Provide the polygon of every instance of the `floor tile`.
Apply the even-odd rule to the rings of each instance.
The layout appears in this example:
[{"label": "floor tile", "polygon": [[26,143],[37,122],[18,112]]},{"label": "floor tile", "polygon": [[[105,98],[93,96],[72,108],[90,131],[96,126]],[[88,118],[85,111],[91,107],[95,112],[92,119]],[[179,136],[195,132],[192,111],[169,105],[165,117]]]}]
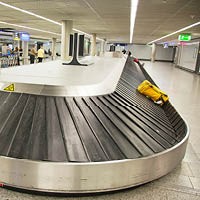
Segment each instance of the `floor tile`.
[{"label": "floor tile", "polygon": [[186,162],[198,162],[199,160],[199,159],[196,153],[187,153],[187,151],[183,160]]},{"label": "floor tile", "polygon": [[197,178],[200,178],[200,162],[189,162],[188,164],[190,169],[191,169],[193,176]]},{"label": "floor tile", "polygon": [[200,178],[194,177],[190,177],[190,179],[195,189],[199,189],[200,191]]},{"label": "floor tile", "polygon": [[157,180],[156,180],[155,184],[161,186],[166,186],[170,185],[179,186],[185,186],[183,187],[193,188],[193,187],[189,178],[189,176],[187,176],[176,173],[176,171],[172,171],[171,173]]},{"label": "floor tile", "polygon": [[193,176],[192,172],[189,166],[188,162],[186,162],[182,161],[171,173],[173,174],[187,176]]}]

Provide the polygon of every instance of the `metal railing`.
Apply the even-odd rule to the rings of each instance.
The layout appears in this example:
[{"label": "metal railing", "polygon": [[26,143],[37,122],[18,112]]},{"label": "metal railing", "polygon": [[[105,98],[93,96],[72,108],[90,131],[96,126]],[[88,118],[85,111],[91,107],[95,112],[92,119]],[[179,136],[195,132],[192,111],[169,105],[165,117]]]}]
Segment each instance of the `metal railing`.
[{"label": "metal railing", "polygon": [[11,55],[7,56],[2,56],[0,59],[0,68],[5,68],[9,67],[18,66],[19,64],[19,56],[17,55]]}]

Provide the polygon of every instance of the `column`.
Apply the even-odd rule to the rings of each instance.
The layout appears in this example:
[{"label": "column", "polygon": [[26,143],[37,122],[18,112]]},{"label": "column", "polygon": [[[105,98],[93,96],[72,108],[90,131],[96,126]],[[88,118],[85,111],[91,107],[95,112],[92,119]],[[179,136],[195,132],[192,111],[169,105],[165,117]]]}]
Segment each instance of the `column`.
[{"label": "column", "polygon": [[56,56],[56,38],[52,38],[52,60],[55,60]]},{"label": "column", "polygon": [[70,35],[72,32],[73,21],[71,20],[63,20],[62,23],[62,27],[61,42],[61,59],[64,60],[68,60],[69,58],[69,47]]},{"label": "column", "polygon": [[153,42],[152,47],[151,58],[151,62],[155,62],[156,54],[156,44],[154,43]]},{"label": "column", "polygon": [[92,34],[91,45],[91,56],[95,56],[96,54],[96,34],[94,33]]},{"label": "column", "polygon": [[101,43],[101,52],[104,53],[105,51],[105,40],[102,40]]},{"label": "column", "polygon": [[18,40],[17,43],[18,50],[19,49],[21,48],[20,40]]},{"label": "column", "polygon": [[23,64],[25,65],[29,64],[28,55],[28,42],[27,41],[23,41],[22,43],[23,55]]},{"label": "column", "polygon": [[107,49],[108,41],[105,39],[105,43],[104,50],[106,53]]}]

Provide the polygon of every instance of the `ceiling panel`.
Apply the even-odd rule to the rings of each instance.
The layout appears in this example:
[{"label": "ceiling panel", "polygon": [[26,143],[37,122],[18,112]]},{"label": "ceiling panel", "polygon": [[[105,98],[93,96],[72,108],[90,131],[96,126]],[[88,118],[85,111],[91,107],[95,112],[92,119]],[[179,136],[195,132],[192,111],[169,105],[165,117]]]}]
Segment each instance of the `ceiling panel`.
[{"label": "ceiling panel", "polygon": [[[30,11],[34,13],[51,19],[60,22],[63,20],[73,20],[73,27],[88,33],[97,33],[97,37],[105,38],[109,41],[129,42],[130,10],[130,0],[55,0],[3,0],[3,2]],[[200,21],[200,0],[139,0],[133,39],[134,43],[146,43],[170,33],[193,23]],[[54,32],[61,33],[61,27],[52,23],[43,20],[20,12],[4,6],[0,6],[0,20],[3,21],[31,27]],[[31,34],[52,37],[56,37],[54,35],[28,30]],[[187,31],[193,33],[197,37],[200,32],[199,27],[196,27]],[[0,27],[5,27],[5,24],[0,24]],[[177,37],[175,36],[168,39],[175,38]],[[22,30],[22,28],[14,28]]]},{"label": "ceiling panel", "polygon": [[[160,0],[140,0],[136,21],[134,35],[134,43],[147,43],[153,40],[161,37],[197,22],[200,21],[200,0],[168,0],[164,1]],[[176,35],[170,38],[166,38],[165,40],[178,39]],[[185,32],[193,32],[193,29],[190,29]]]}]

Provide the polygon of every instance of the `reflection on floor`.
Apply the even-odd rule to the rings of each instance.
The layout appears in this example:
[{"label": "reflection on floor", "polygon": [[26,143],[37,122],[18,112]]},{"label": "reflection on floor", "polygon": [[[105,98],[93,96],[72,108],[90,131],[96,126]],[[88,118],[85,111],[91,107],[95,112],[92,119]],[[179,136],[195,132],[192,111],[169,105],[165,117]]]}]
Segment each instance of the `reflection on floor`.
[{"label": "reflection on floor", "polygon": [[171,63],[156,62],[156,63],[145,62],[145,67],[148,73],[149,73],[160,88],[167,92],[170,97],[171,102],[188,123],[190,128],[190,137],[185,158],[181,164],[172,172],[164,177],[139,187],[113,193],[88,197],[79,198],[79,197],[70,198],[49,197],[33,195],[15,192],[4,189],[0,189],[0,199],[3,200],[18,200],[16,199],[25,200],[44,200],[42,199],[55,200],[57,199],[62,200],[81,200],[79,199],[90,200],[96,199],[99,200],[110,200],[114,199],[127,200],[186,200],[200,200],[200,127],[197,122],[200,118],[200,76],[174,67]]}]

